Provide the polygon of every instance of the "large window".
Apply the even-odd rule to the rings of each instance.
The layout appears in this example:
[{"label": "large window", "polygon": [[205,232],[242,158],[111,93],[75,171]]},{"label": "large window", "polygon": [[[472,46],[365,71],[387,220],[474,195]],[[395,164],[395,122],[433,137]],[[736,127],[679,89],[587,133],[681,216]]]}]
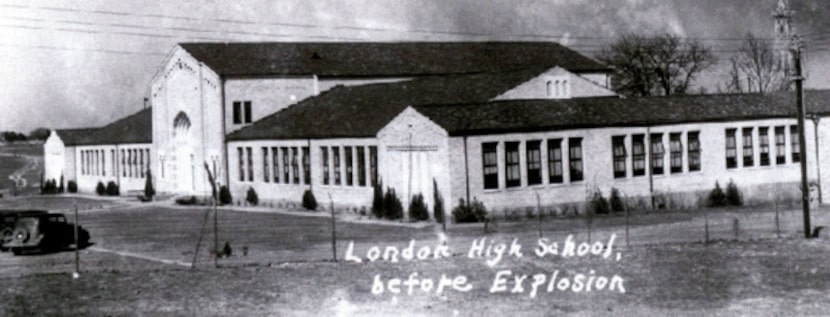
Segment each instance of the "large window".
[{"label": "large window", "polygon": [[759,130],[759,141],[760,163],[761,166],[768,166],[771,164],[769,138],[769,128],[765,127],[761,127]]},{"label": "large window", "polygon": [[528,141],[526,144],[527,168],[528,185],[536,185],[542,183],[541,162],[541,141],[535,140],[537,141]]},{"label": "large window", "polygon": [[665,151],[663,143],[663,134],[657,133],[650,135],[651,151],[651,169],[653,175],[662,175],[664,172],[664,157]]},{"label": "large window", "polygon": [[236,124],[241,124],[242,122],[242,111],[241,106],[242,108],[241,102],[237,101],[233,101],[233,123]]},{"label": "large window", "polygon": [[303,174],[303,183],[307,185],[310,184],[311,167],[310,166],[310,151],[309,147],[302,147],[302,152]]},{"label": "large window", "polygon": [[569,168],[571,182],[582,181],[584,178],[583,172],[582,151],[582,138],[571,138],[568,140],[569,150],[569,162],[570,170]]},{"label": "large window", "polygon": [[237,147],[237,152],[239,160],[239,181],[244,182],[245,180],[244,154],[243,149],[242,147]]},{"label": "large window", "polygon": [[484,189],[498,189],[498,170],[497,147],[498,143],[482,143],[482,150],[483,173],[484,177]]},{"label": "large window", "polygon": [[726,132],[726,150],[725,148],[726,154],[726,165],[728,169],[732,169],[737,168],[737,158],[736,135],[736,129],[727,129]]},{"label": "large window", "polygon": [[289,148],[287,147],[281,147],[281,149],[283,160],[282,169],[283,167],[283,183],[288,184],[291,182],[290,175],[290,157]]},{"label": "large window", "polygon": [[262,154],[263,179],[265,183],[269,183],[270,181],[270,174],[268,148],[266,147],[262,147],[261,150],[262,150]]},{"label": "large window", "polygon": [[365,155],[365,147],[356,147],[357,156],[358,182],[358,186],[366,186],[366,173],[365,162],[366,164]]},{"label": "large window", "polygon": [[341,183],[341,165],[340,148],[338,147],[333,147],[332,150],[332,154],[334,170],[334,184],[336,185],[340,185]]},{"label": "large window", "polygon": [[344,147],[345,164],[346,174],[346,186],[353,186],[354,182],[353,167],[353,154],[352,147],[346,146],[348,147]]},{"label": "large window", "polygon": [[516,187],[521,186],[521,176],[520,163],[519,146],[519,142],[505,142],[505,152],[506,174],[506,187]]},{"label": "large window", "polygon": [[612,136],[613,172],[615,178],[624,178],[627,176],[626,169],[626,159],[627,155],[625,145],[625,136]]},{"label": "large window", "polygon": [[251,101],[243,101],[245,102],[237,101],[232,102],[233,112],[233,123],[235,124],[252,123],[252,108]]},{"label": "large window", "polygon": [[798,126],[793,124],[790,128],[791,147],[792,159],[793,164],[800,164],[800,142]]},{"label": "large window", "polygon": [[681,138],[681,133],[670,133],[670,169],[672,174],[679,173],[683,173],[683,163],[682,158],[683,148]]},{"label": "large window", "polygon": [[782,165],[786,163],[786,145],[785,126],[780,126],[775,128],[775,132],[776,154],[776,165]]},{"label": "large window", "polygon": [[549,139],[548,142],[548,149],[549,171],[549,183],[563,183],[563,167],[562,144],[562,139]]},{"label": "large window", "polygon": [[633,176],[641,176],[645,175],[646,165],[645,140],[645,135],[641,134],[637,135],[632,135],[632,168]]},{"label": "large window", "polygon": [[329,171],[328,158],[328,148],[326,147],[322,147],[320,148],[321,152],[321,162],[323,182],[324,185],[329,185],[330,179]]},{"label": "large window", "polygon": [[753,137],[753,127],[742,128],[743,152],[743,167],[750,167],[754,166],[754,160]]},{"label": "large window", "polygon": [[377,147],[375,146],[371,146],[369,147],[370,159],[370,166],[371,184],[372,186],[376,186],[378,182],[378,170],[377,151]]},{"label": "large window", "polygon": [[273,179],[274,183],[279,183],[280,179],[279,158],[278,152],[278,148],[276,147],[271,147],[271,157],[272,163],[271,170],[272,168],[271,174],[273,175]]},{"label": "large window", "polygon": [[253,161],[252,150],[251,146],[246,148],[247,154],[247,164],[248,180],[249,182],[253,182]]},{"label": "large window", "polygon": [[252,109],[251,102],[249,101],[245,101],[244,104],[244,112],[245,116],[244,121],[246,123],[251,123],[252,121]]},{"label": "large window", "polygon": [[291,163],[293,184],[300,184],[300,179],[298,153],[298,148],[296,147],[291,147]]},{"label": "large window", "polygon": [[701,171],[701,147],[698,130],[693,132],[687,132],[687,149],[689,170],[690,172],[697,171]]}]

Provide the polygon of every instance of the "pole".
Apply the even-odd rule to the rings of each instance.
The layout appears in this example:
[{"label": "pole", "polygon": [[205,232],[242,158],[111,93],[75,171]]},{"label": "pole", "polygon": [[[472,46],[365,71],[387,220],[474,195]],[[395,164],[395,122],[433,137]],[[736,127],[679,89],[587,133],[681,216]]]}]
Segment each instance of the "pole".
[{"label": "pole", "polygon": [[821,180],[820,157],[819,134],[819,130],[818,130],[821,117],[817,114],[811,116],[811,120],[813,121],[814,125],[814,133],[815,155],[816,165],[818,190],[817,194],[819,204],[823,203]]},{"label": "pole", "polygon": [[330,192],[328,195],[330,200],[331,208],[331,214],[332,236],[332,249],[334,262],[337,262],[336,239],[336,229],[335,212],[333,200],[331,197]]},{"label": "pole", "polygon": [[75,269],[73,273],[73,278],[78,278],[80,270],[79,267],[79,247],[80,249],[79,241],[78,218],[78,209],[77,204],[75,204],[74,213],[74,230],[75,252]]},{"label": "pole", "polygon": [[803,96],[803,83],[800,41],[795,37],[792,42],[795,68],[795,75],[793,79],[795,81],[796,91],[797,115],[799,136],[799,148],[801,171],[802,205],[805,238],[811,238],[810,228],[809,191],[808,183],[805,126],[805,108]]},{"label": "pole", "polygon": [[538,192],[535,192],[537,200],[538,227],[539,235],[540,239],[543,235],[542,230],[542,213],[540,201],[540,197]]}]

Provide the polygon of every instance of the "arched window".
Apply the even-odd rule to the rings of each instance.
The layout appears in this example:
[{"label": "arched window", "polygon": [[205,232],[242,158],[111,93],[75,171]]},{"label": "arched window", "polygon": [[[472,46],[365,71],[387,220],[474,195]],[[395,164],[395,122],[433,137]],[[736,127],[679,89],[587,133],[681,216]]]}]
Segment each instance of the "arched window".
[{"label": "arched window", "polygon": [[548,97],[552,97],[553,89],[552,85],[552,81],[548,80],[546,83],[546,93]]},{"label": "arched window", "polygon": [[173,137],[181,136],[184,132],[188,131],[191,126],[191,123],[188,116],[183,112],[179,112],[175,117],[173,123]]}]

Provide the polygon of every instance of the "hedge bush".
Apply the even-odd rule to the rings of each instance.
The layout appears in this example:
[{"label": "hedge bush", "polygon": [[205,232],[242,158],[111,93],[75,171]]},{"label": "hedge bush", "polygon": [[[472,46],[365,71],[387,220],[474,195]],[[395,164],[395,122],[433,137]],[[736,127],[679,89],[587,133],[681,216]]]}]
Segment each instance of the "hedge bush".
[{"label": "hedge bush", "polygon": [[78,189],[77,187],[77,183],[73,180],[69,180],[67,184],[67,191],[70,193],[77,193]]},{"label": "hedge bush", "polygon": [[106,188],[106,194],[109,196],[118,196],[119,194],[119,186],[113,181],[109,181]]},{"label": "hedge bush", "polygon": [[103,182],[99,181],[96,186],[96,193],[101,196],[105,195],[106,193],[106,187]]},{"label": "hedge bush", "polygon": [[152,197],[156,194],[153,184],[152,179],[152,175],[150,170],[147,170],[147,171],[144,190],[144,197],[152,201]]},{"label": "hedge bush", "polygon": [[616,188],[612,188],[610,199],[609,197],[610,208],[612,212],[620,212],[624,211],[625,207],[624,203],[621,197],[619,192]]},{"label": "hedge bush", "polygon": [[444,223],[444,213],[445,215],[444,207],[443,198],[438,189],[437,183],[434,179],[434,196],[433,217],[437,223]]},{"label": "hedge bush", "polygon": [[483,203],[474,198],[472,203],[469,204],[465,203],[464,199],[459,199],[459,205],[453,208],[452,212],[454,221],[457,223],[467,223],[482,222],[487,220],[488,214],[487,210]]},{"label": "hedge bush", "polygon": [[384,204],[383,202],[384,210],[384,218],[391,220],[395,220],[403,218],[403,208],[402,204],[400,200],[397,196],[394,188],[388,188],[384,196]]},{"label": "hedge bush", "polygon": [[220,204],[225,205],[232,204],[233,202],[232,196],[230,192],[228,187],[224,185],[223,184],[220,188],[219,193],[219,200]]},{"label": "hedge bush", "polygon": [[743,204],[742,196],[739,190],[731,178],[727,186],[726,193],[726,201],[729,206],[742,206]]},{"label": "hedge bush", "polygon": [[382,218],[385,216],[384,205],[384,196],[382,184],[382,181],[379,182],[373,186],[373,200],[371,210],[372,215],[376,218]]},{"label": "hedge bush", "polygon": [[313,193],[310,189],[306,189],[304,193],[302,199],[302,205],[305,209],[310,210],[316,210],[318,205],[315,197]]},{"label": "hedge bush", "polygon": [[424,221],[429,220],[429,212],[427,207],[424,201],[424,196],[420,193],[412,197],[409,207],[408,213],[411,220],[416,221]]},{"label": "hedge bush", "polygon": [[251,187],[250,186],[247,192],[246,199],[246,200],[250,205],[255,206],[259,204],[258,196],[255,190]]},{"label": "hedge bush", "polygon": [[719,185],[720,184],[716,181],[715,187],[709,194],[706,201],[706,207],[720,207],[727,206],[728,202],[725,194]]},{"label": "hedge bush", "polygon": [[590,195],[588,203],[586,207],[588,213],[597,214],[608,214],[610,211],[610,207],[608,202],[602,195],[601,191],[597,189],[593,191]]}]

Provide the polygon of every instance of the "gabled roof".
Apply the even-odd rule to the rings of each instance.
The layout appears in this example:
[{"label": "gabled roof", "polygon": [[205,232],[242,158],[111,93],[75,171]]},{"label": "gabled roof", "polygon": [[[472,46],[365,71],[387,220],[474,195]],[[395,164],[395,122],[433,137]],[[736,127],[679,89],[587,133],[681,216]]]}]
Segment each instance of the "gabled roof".
[{"label": "gabled roof", "polygon": [[89,128],[56,130],[64,144],[69,146],[86,145],[99,145],[122,144],[145,143],[152,143],[152,108],[148,107],[138,112],[102,127],[96,128]]},{"label": "gabled roof", "polygon": [[179,45],[195,58],[203,62],[220,75],[225,76],[308,75],[326,77],[404,77],[510,71],[532,67],[550,67],[559,66],[575,73],[592,72],[610,72],[609,68],[596,61],[557,43],[549,42],[397,42],[301,43],[183,43]]},{"label": "gabled roof", "polygon": [[[684,96],[624,98],[610,97],[584,98],[565,100],[520,100],[450,105],[435,105],[417,106],[414,108],[442,127],[452,136],[561,130],[585,128],[612,127],[655,126],[672,124],[714,122],[779,118],[796,118],[795,93],[788,92],[764,95],[752,94],[690,95]],[[816,90],[805,92],[805,100],[808,113],[830,116],[830,90]]]},{"label": "gabled roof", "polygon": [[345,137],[373,137],[396,116],[408,106],[422,104],[485,102],[518,85],[546,71],[546,68],[534,68],[515,72],[427,77],[407,81],[355,86],[338,86],[317,96],[311,97],[256,122],[229,135],[227,140],[278,139],[332,138]]}]

